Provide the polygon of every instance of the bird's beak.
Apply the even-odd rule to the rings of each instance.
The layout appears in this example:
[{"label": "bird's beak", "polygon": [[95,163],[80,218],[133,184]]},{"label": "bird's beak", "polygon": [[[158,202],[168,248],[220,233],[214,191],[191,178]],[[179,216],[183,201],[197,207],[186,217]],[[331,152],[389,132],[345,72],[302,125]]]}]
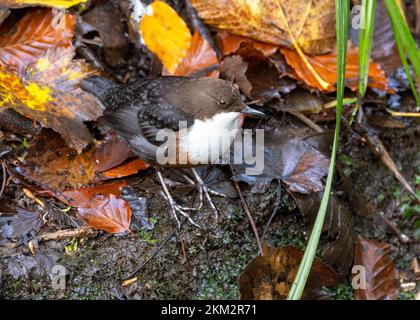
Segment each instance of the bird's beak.
[{"label": "bird's beak", "polygon": [[247,115],[252,117],[261,118],[265,118],[266,114],[260,111],[255,109],[248,106],[246,106],[241,112],[242,114]]}]

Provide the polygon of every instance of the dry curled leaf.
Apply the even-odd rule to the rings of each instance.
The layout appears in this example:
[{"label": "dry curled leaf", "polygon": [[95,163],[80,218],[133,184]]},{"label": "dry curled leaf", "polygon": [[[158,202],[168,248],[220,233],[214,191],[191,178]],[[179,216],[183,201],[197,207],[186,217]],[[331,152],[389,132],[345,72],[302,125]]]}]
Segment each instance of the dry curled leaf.
[{"label": "dry curled leaf", "polygon": [[148,6],[145,14],[141,20],[139,27],[142,38],[145,44],[161,61],[164,66],[172,75],[181,61],[186,55],[191,42],[191,34],[186,24],[178,15],[174,9],[167,4],[161,1],[155,1]]},{"label": "dry curled leaf", "polygon": [[286,0],[256,0],[252,1],[240,0],[227,1],[223,0],[192,0],[191,2],[200,17],[209,25],[217,28],[226,30],[234,34],[277,45],[291,47],[294,42],[307,53],[318,54],[331,51],[335,45],[335,5],[333,0],[323,0],[319,1],[305,0],[298,1]]},{"label": "dry curled leaf", "polygon": [[173,74],[177,76],[185,76],[209,69],[218,65],[218,61],[216,53],[214,50],[206,40],[200,36],[197,30],[193,36],[191,40],[191,44],[186,55],[179,64]]},{"label": "dry curled leaf", "polygon": [[87,2],[87,0],[0,0],[0,5],[6,6],[12,8],[18,8],[30,6],[44,6],[62,8],[69,8],[78,4]]},{"label": "dry curled leaf", "polygon": [[372,240],[366,239],[360,236],[359,236],[356,243],[355,252],[355,258],[354,265],[363,267],[362,271],[356,275],[354,273],[353,277],[362,277],[358,284],[362,286],[365,279],[364,286],[354,290],[354,298],[357,300],[392,300],[397,299],[399,292],[399,274],[395,264],[390,256],[390,249],[389,245]]},{"label": "dry curled leaf", "polygon": [[[336,52],[315,56],[306,56],[306,58],[318,75],[327,85],[326,87],[321,86],[319,81],[315,77],[313,72],[308,67],[299,54],[295,50],[284,48],[280,48],[280,52],[284,55],[288,63],[294,70],[296,74],[293,76],[302,81],[311,87],[332,92],[336,90],[334,86],[337,79],[337,57]],[[347,53],[346,76],[346,86],[355,91],[358,87],[358,52],[357,48],[353,46],[349,46]],[[378,64],[374,63],[370,63],[369,68],[369,74],[368,85],[372,88],[376,88],[384,91],[388,90],[388,82],[385,74]]]},{"label": "dry curled leaf", "polygon": [[[250,262],[240,276],[239,281],[240,298],[243,300],[272,300],[276,299],[285,300],[295,277],[301,260],[303,256],[303,251],[298,248],[291,246],[286,246],[278,248],[268,247],[263,248],[263,255],[257,257]],[[341,279],[337,273],[317,258],[315,258],[303,295],[303,299],[317,299],[324,298],[325,294],[321,291],[323,286],[331,286],[339,283]]]}]

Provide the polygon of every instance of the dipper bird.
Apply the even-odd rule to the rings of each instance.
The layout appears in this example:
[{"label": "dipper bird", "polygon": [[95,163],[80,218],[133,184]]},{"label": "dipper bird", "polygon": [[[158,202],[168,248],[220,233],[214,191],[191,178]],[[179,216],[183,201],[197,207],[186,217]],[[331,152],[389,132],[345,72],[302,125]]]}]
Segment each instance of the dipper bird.
[{"label": "dipper bird", "polygon": [[[182,207],[175,202],[166,185],[159,167],[190,167],[200,193],[201,205],[203,192],[217,218],[217,210],[212,201],[209,193],[211,193],[193,167],[216,160],[227,153],[235,136],[227,133],[240,129],[245,116],[264,117],[264,113],[249,107],[242,101],[238,90],[231,82],[219,79],[207,78],[169,77],[160,77],[153,79],[142,79],[127,85],[120,85],[101,77],[93,77],[82,81],[80,87],[94,95],[105,108],[103,117],[98,120],[113,129],[117,134],[138,156],[154,165],[165,195],[169,203],[175,219],[180,226],[177,214],[184,215],[192,224],[197,225],[186,211],[200,208],[188,208]],[[161,130],[171,130],[174,134],[175,139],[167,140],[176,154],[172,162],[162,163],[158,156],[163,154],[161,148],[165,142],[158,138]],[[168,145],[165,145],[165,151],[168,152]]]}]

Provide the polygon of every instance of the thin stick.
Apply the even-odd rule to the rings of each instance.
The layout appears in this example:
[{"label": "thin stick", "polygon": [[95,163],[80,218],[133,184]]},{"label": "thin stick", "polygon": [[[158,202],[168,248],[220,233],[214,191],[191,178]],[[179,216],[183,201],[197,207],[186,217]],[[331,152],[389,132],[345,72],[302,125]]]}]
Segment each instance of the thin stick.
[{"label": "thin stick", "polygon": [[240,198],[241,203],[244,210],[248,216],[253,231],[256,239],[258,248],[260,255],[262,255],[262,248],[260,240],[254,219],[253,218],[248,206],[243,196],[238,183],[235,181],[233,181],[234,184]]},{"label": "thin stick", "polygon": [[[159,246],[154,250],[149,258],[142,262],[138,268],[133,272],[129,275],[122,278],[121,279],[121,280],[125,280],[133,278],[137,273],[138,273],[161,251],[172,236],[176,234],[178,227],[175,227],[167,236]],[[185,221],[188,219],[184,219],[181,224],[181,228]]]}]

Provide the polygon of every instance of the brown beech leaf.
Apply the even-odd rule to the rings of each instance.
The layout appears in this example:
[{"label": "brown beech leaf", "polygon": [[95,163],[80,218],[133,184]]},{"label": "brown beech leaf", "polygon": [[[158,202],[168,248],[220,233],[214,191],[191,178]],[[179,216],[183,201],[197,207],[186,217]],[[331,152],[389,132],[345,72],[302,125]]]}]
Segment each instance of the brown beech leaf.
[{"label": "brown beech leaf", "polygon": [[104,61],[109,65],[115,67],[121,66],[127,62],[129,41],[126,35],[126,25],[123,20],[123,16],[117,4],[107,0],[95,1],[95,6],[80,18],[83,20],[80,26],[84,35],[93,31],[97,31],[103,44],[102,48]]},{"label": "brown beech leaf", "polygon": [[94,163],[91,158],[91,152],[85,152],[78,155],[77,151],[68,147],[60,136],[60,135],[53,131],[48,129],[43,129],[33,140],[26,154],[22,168],[23,172],[28,176],[46,185],[49,189],[56,190],[63,190],[67,188],[77,188],[92,182],[95,177],[95,168]]},{"label": "brown beech leaf", "polygon": [[239,50],[241,46],[249,46],[256,50],[260,52],[265,56],[270,56],[276,52],[278,48],[278,45],[273,45],[258,41],[253,40],[242,36],[234,35],[224,31],[222,31],[217,33],[221,41],[223,53],[224,56],[229,55],[235,53]]},{"label": "brown beech leaf", "polygon": [[190,46],[185,57],[181,61],[175,70],[173,75],[180,76],[185,76],[209,69],[212,67],[217,67],[218,63],[216,52],[214,50],[206,40],[200,36],[197,30],[192,37]]},{"label": "brown beech leaf", "polygon": [[389,244],[381,243],[358,236],[355,249],[355,258],[354,265],[364,267],[363,272],[357,275],[352,276],[358,276],[365,275],[365,288],[354,289],[354,298],[357,300],[393,300],[397,299],[399,292],[399,274],[395,264],[390,256],[390,249]]},{"label": "brown beech leaf", "polygon": [[221,77],[229,80],[235,83],[245,95],[251,99],[259,100],[259,102],[269,101],[274,98],[280,98],[280,92],[284,93],[288,93],[296,87],[294,79],[279,78],[276,68],[269,63],[267,59],[263,59],[247,58],[245,61],[242,56],[236,55],[224,57],[220,67]]},{"label": "brown beech leaf", "polygon": [[[336,52],[315,56],[307,56],[305,57],[321,79],[329,85],[326,87],[322,87],[312,71],[308,69],[307,64],[303,61],[301,57],[295,50],[284,48],[279,48],[280,52],[284,55],[289,65],[294,69],[296,74],[293,76],[302,81],[311,87],[331,92],[336,90],[334,86],[337,79],[337,57]],[[358,87],[358,52],[357,48],[353,46],[349,46],[347,53],[346,76],[346,86],[355,91]],[[388,82],[384,72],[377,63],[370,63],[369,68],[369,76],[368,85],[372,88],[376,88],[384,91],[388,90]]]},{"label": "brown beech leaf", "polygon": [[9,26],[6,24],[0,28],[0,65],[6,66],[11,71],[16,71],[20,77],[24,76],[26,70],[29,65],[35,62],[49,50],[58,47],[70,47],[72,43],[75,20],[75,16],[68,14],[54,14],[51,9],[38,9],[28,13],[15,24]]},{"label": "brown beech leaf", "polygon": [[99,146],[95,150],[92,156],[95,167],[97,172],[103,172],[111,169],[123,163],[129,158],[136,156],[131,149],[114,134],[108,136],[104,142]]},{"label": "brown beech leaf", "polygon": [[306,0],[297,1],[287,0],[256,0],[252,1],[240,0],[192,0],[191,2],[200,17],[209,25],[232,33],[272,44],[290,47],[295,43],[307,53],[312,54],[317,54],[329,52],[335,47],[335,4],[333,0],[322,0],[318,1]]},{"label": "brown beech leaf", "polygon": [[20,8],[30,6],[44,6],[62,8],[69,8],[78,4],[87,2],[87,0],[0,0],[0,5],[7,6],[13,8]]},{"label": "brown beech leaf", "polygon": [[[281,248],[267,247],[263,247],[263,255],[257,257],[250,262],[240,276],[239,283],[240,299],[245,300],[285,300],[298,270],[304,252],[298,248],[291,246],[279,247]],[[337,284],[342,280],[336,272],[317,258],[315,258],[305,288],[303,295],[303,299],[321,299],[326,297],[326,294],[322,292],[322,286],[331,286]]]},{"label": "brown beech leaf", "polygon": [[118,182],[115,183],[86,188],[64,191],[63,194],[62,200],[70,205],[78,208],[78,212],[82,219],[89,225],[97,229],[112,233],[121,233],[129,230],[131,219],[131,210],[129,204],[125,201],[119,198],[121,193],[121,189],[125,186],[125,182]]}]

